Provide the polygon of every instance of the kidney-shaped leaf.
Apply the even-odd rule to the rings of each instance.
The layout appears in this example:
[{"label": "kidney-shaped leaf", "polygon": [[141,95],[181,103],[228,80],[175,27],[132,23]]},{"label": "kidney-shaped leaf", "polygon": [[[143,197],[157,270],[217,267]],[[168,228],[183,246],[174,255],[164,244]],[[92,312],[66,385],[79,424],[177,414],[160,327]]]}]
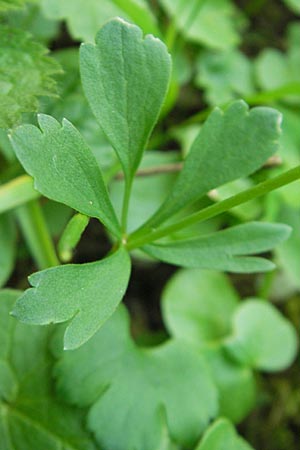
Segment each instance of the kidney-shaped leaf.
[{"label": "kidney-shaped leaf", "polygon": [[165,45],[159,40],[150,35],[143,38],[142,32],[139,28],[120,19],[114,19],[106,24],[99,32],[96,37],[96,45],[85,44],[81,47],[80,58],[81,75],[84,90],[92,110],[107,137],[117,153],[122,164],[126,177],[131,178],[139,163],[150,134],[156,122],[167,91],[171,68],[171,61]]},{"label": "kidney-shaped leaf", "polygon": [[264,301],[259,299],[248,299],[237,309],[233,319],[233,333],[224,343],[225,347],[232,357],[241,363],[255,368],[267,371],[273,371],[282,370],[288,367],[293,361],[297,352],[298,342],[296,331],[291,324],[276,308]]},{"label": "kidney-shaped leaf", "polygon": [[38,115],[40,129],[32,125],[23,125],[16,129],[12,136],[12,142],[17,155],[27,172],[34,177],[35,188],[46,196],[54,200],[65,204],[86,215],[97,218],[107,226],[115,235],[119,235],[119,225],[109,198],[99,167],[93,154],[76,128],[64,118],[62,125],[49,115]]},{"label": "kidney-shaped leaf", "polygon": [[69,402],[91,407],[88,417],[88,426],[94,433],[101,448],[119,450],[149,450],[165,448],[168,435],[175,441],[185,447],[192,447],[210,420],[217,412],[217,402],[216,391],[201,355],[191,347],[179,342],[171,341],[156,348],[146,349],[138,348],[129,336],[128,323],[128,316],[124,307],[120,306],[112,317],[87,344],[72,352],[64,352],[57,366],[58,386],[59,390]]},{"label": "kidney-shaped leaf", "polygon": [[101,261],[83,264],[71,264],[47,269],[29,276],[30,283],[33,287],[27,290],[18,300],[12,313],[16,317],[22,322],[32,324],[39,324],[60,323],[70,320],[64,336],[64,349],[72,349],[78,347],[88,340],[113,313],[125,294],[130,274],[130,259],[128,253],[121,247],[117,252]]},{"label": "kidney-shaped leaf", "polygon": [[154,244],[143,247],[143,250],[148,254],[163,261],[180,266],[194,268],[211,269],[234,272],[247,273],[272,270],[275,266],[272,262],[260,257],[247,256],[270,250],[283,241],[289,236],[291,229],[287,225],[255,222],[243,224],[205,236],[198,238],[164,244]]},{"label": "kidney-shaped leaf", "polygon": [[224,111],[217,108],[211,113],[194,142],[173,188],[166,200],[157,212],[149,222],[149,226],[156,226],[178,212],[178,210],[195,201],[212,189],[239,178],[247,176],[257,170],[278,148],[278,140],[280,133],[280,126],[281,116],[279,112],[273,109],[264,107],[255,107],[249,111],[247,104],[241,100],[233,103]]},{"label": "kidney-shaped leaf", "polygon": [[178,271],[168,282],[163,292],[162,305],[162,310],[165,323],[171,335],[178,338],[189,341],[197,345],[207,342],[213,342],[229,334],[230,330],[232,316],[240,298],[224,274],[220,273],[200,270],[186,269]]},{"label": "kidney-shaped leaf", "polygon": [[200,443],[195,450],[255,450],[247,442],[238,435],[235,429],[228,419],[220,418],[210,426],[204,435]]},{"label": "kidney-shaped leaf", "polygon": [[4,290],[0,292],[0,446],[2,450],[96,450],[90,436],[84,429],[84,416],[83,412],[63,404],[54,396],[53,381],[51,376],[53,360],[48,349],[48,342],[51,332],[49,328],[33,327],[19,323],[9,316],[9,312],[20,294],[18,291]]}]

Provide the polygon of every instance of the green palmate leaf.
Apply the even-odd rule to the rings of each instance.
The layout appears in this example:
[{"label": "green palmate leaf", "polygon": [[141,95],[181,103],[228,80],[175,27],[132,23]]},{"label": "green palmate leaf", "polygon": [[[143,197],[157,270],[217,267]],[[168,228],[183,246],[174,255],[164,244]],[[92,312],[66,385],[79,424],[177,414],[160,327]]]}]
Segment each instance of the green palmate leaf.
[{"label": "green palmate leaf", "polygon": [[160,2],[172,17],[177,27],[187,39],[213,48],[224,49],[236,45],[240,39],[235,26],[236,20],[235,21],[236,10],[230,0],[216,0],[212,2],[208,0],[192,0],[188,1],[182,0],[160,0]]},{"label": "green palmate leaf", "polygon": [[230,333],[231,322],[231,318],[238,302],[239,298],[230,283],[224,275],[219,273],[199,270],[189,270],[185,269],[177,272],[170,280],[167,284],[163,292],[162,304],[164,321],[171,335],[198,344],[218,340]]},{"label": "green palmate leaf", "polygon": [[185,267],[211,269],[243,273],[247,273],[272,270],[275,266],[272,262],[259,257],[247,256],[270,250],[283,241],[289,236],[291,229],[287,225],[266,223],[253,222],[246,224],[242,224],[207,236],[181,241],[163,244],[154,244],[143,247],[143,250],[148,254],[166,262]]},{"label": "green palmate leaf", "polygon": [[141,30],[137,27],[127,23],[120,19],[115,19],[106,24],[99,32],[96,37],[96,45],[86,44],[81,47],[81,73],[84,90],[93,111],[104,132],[117,153],[123,167],[127,180],[131,179],[139,163],[151,132],[157,120],[168,86],[171,68],[171,60],[166,48],[162,42],[150,35],[143,38]]},{"label": "green palmate leaf", "polygon": [[115,235],[119,235],[119,225],[109,198],[101,173],[94,156],[82,137],[73,125],[64,118],[62,125],[53,118],[46,115],[38,115],[40,129],[32,125],[25,125],[16,129],[12,136],[12,142],[18,157],[28,173],[34,177],[35,187],[43,194],[52,199],[66,204],[86,215],[97,218],[107,226]]},{"label": "green palmate leaf", "polygon": [[81,405],[89,405],[88,426],[95,434],[101,448],[113,450],[149,450],[166,448],[169,435],[172,440],[186,447],[192,446],[217,411],[217,401],[215,388],[210,379],[204,362],[197,352],[182,343],[171,341],[157,348],[147,349],[138,348],[129,336],[128,323],[128,316],[124,307],[120,306],[116,313],[88,343],[74,352],[64,353],[57,367],[58,385],[59,390],[68,401]]},{"label": "green palmate leaf", "polygon": [[200,443],[195,450],[254,450],[246,441],[239,436],[231,423],[226,419],[222,418],[219,419],[211,425],[204,435]]},{"label": "green palmate leaf", "polygon": [[57,0],[42,0],[42,7],[44,12],[48,17],[56,19],[65,19],[71,34],[74,38],[86,41],[93,41],[95,35],[99,28],[109,20],[117,16],[120,16],[127,20],[131,20],[143,29],[144,33],[151,33],[158,34],[158,30],[155,19],[150,10],[146,0],[67,0],[63,1]]},{"label": "green palmate leaf", "polygon": [[1,215],[0,218],[0,286],[4,285],[13,270],[16,246],[16,232],[14,224],[10,217],[6,215]]},{"label": "green palmate leaf", "polygon": [[230,355],[238,361],[251,367],[267,371],[271,371],[282,370],[288,367],[294,359],[297,352],[298,342],[296,331],[287,319],[282,316],[273,306],[259,299],[248,299],[237,309],[233,318],[233,330],[232,335],[225,342],[225,346]]},{"label": "green palmate leaf", "polygon": [[130,260],[126,251],[121,247],[116,253],[100,261],[78,265],[73,264],[51,268],[35,273],[28,278],[33,287],[27,290],[18,300],[12,314],[24,323],[45,325],[44,324],[65,322],[70,320],[64,336],[64,349],[72,349],[78,347],[88,340],[113,313],[125,294],[130,274]]},{"label": "green palmate leaf", "polygon": [[20,292],[7,290],[0,292],[0,440],[1,450],[95,450],[95,447],[89,435],[84,430],[83,426],[84,418],[82,413],[77,410],[62,404],[55,398],[51,374],[53,361],[47,350],[50,329],[31,327],[18,323],[14,319],[9,317],[9,313]]},{"label": "green palmate leaf", "polygon": [[259,168],[278,148],[278,140],[280,133],[281,114],[271,108],[257,107],[249,110],[247,105],[242,101],[235,101],[224,112],[218,108],[213,111],[195,140],[187,157],[183,168],[172,190],[161,207],[148,223],[149,227],[157,226],[186,205],[195,201],[212,189],[239,178],[249,175]]},{"label": "green palmate leaf", "polygon": [[37,96],[46,95],[52,95],[56,93],[56,84],[52,76],[60,71],[58,63],[46,55],[46,49],[38,43],[34,42],[28,34],[21,30],[9,28],[3,25],[0,28],[0,128],[10,127],[19,121],[22,112],[35,111],[38,106]]}]

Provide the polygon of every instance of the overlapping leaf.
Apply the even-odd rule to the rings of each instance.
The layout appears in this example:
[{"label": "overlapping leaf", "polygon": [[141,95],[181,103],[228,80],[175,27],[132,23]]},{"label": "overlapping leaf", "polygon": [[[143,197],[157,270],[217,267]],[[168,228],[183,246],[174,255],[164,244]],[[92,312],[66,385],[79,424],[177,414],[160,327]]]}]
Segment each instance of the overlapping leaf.
[{"label": "overlapping leaf", "polygon": [[254,450],[244,439],[239,436],[231,423],[226,419],[222,418],[214,422],[205,433],[200,443],[195,450]]},{"label": "overlapping leaf", "polygon": [[0,29],[0,127],[4,128],[14,126],[20,119],[21,113],[36,110],[38,106],[38,102],[37,97],[43,95],[52,95],[56,93],[56,83],[52,77],[61,70],[57,62],[46,55],[46,49],[38,43],[34,42],[28,34],[21,30],[15,29],[2,25]]},{"label": "overlapping leaf", "polygon": [[207,371],[204,361],[196,351],[182,343],[171,341],[159,347],[151,349],[137,348],[129,336],[128,325],[128,318],[125,308],[121,306],[114,315],[89,342],[77,350],[63,354],[56,368],[59,390],[70,402],[91,407],[88,417],[88,427],[94,432],[101,447],[113,450],[130,450],[134,449],[147,450],[165,448],[170,437],[174,441],[186,447],[193,445],[210,420],[217,413],[217,403],[216,392]]},{"label": "overlapping leaf", "polygon": [[171,66],[171,60],[166,48],[162,42],[150,35],[143,38],[141,30],[137,27],[127,23],[120,19],[116,19],[109,22],[97,33],[95,45],[85,43],[81,48],[81,72],[83,87],[92,110],[107,137],[117,153],[123,167],[127,179],[131,180],[139,163],[151,132],[156,122],[168,88]]},{"label": "overlapping leaf", "polygon": [[260,257],[248,256],[270,250],[283,241],[289,236],[291,229],[287,225],[252,222],[253,223],[243,224],[206,236],[172,243],[148,245],[142,248],[146,253],[159,259],[166,262],[185,267],[211,269],[235,272],[245,272],[247,273],[272,270],[275,266],[272,262]]},{"label": "overlapping leaf", "polygon": [[124,249],[120,248],[117,252],[101,261],[77,265],[73,264],[55,267],[38,272],[28,278],[33,287],[27,290],[18,300],[13,311],[13,315],[18,318],[21,322],[40,325],[70,321],[64,336],[64,349],[72,349],[78,347],[88,340],[113,313],[125,294],[130,274],[130,258]]},{"label": "overlapping leaf", "polygon": [[148,222],[149,227],[157,226],[186,205],[195,201],[210,190],[241,177],[247,176],[259,168],[278,148],[278,140],[280,133],[280,126],[281,116],[279,112],[271,108],[257,107],[249,110],[247,105],[242,101],[235,101],[224,112],[217,108],[212,112],[195,140],[187,157],[183,168],[177,179],[173,188],[163,204],[154,216]]},{"label": "overlapping leaf", "polygon": [[231,336],[226,340],[225,345],[229,353],[233,357],[239,362],[254,368],[269,371],[283,370],[289,366],[293,361],[297,352],[298,342],[297,335],[295,330],[288,320],[283,317],[273,306],[259,299],[249,299],[242,303],[236,311],[233,318],[233,331]]},{"label": "overlapping leaf", "polygon": [[284,369],[292,363],[297,353],[297,337],[296,332],[291,323],[273,306],[260,299],[252,299],[246,300],[239,304],[237,295],[224,274],[213,272],[191,269],[183,269],[170,279],[163,293],[163,317],[171,336],[198,346],[210,367],[212,377],[218,389],[221,413],[235,422],[242,420],[249,412],[255,402],[255,381],[253,376],[252,369],[271,371]]},{"label": "overlapping leaf", "polygon": [[58,0],[42,0],[42,7],[44,12],[48,17],[56,19],[65,19],[67,23],[71,35],[76,39],[92,42],[96,33],[102,25],[106,23],[109,19],[119,16],[127,20],[130,20],[142,28],[145,33],[149,33],[158,34],[158,30],[156,21],[150,10],[145,0],[69,0],[62,1]]},{"label": "overlapping leaf", "polygon": [[20,292],[7,290],[0,293],[0,440],[1,450],[39,450],[43,449],[52,450],[96,450],[89,434],[85,432],[83,427],[84,419],[82,412],[64,405],[53,396],[53,384],[51,380],[52,360],[47,349],[48,345],[49,329],[38,327],[30,327],[16,322],[13,318],[9,317],[9,313]]},{"label": "overlapping leaf", "polygon": [[29,174],[33,176],[36,189],[51,199],[64,203],[82,213],[92,217],[96,217],[106,225],[115,235],[119,235],[119,225],[111,204],[101,173],[95,158],[79,132],[64,118],[62,125],[53,118],[46,115],[38,115],[40,129],[32,125],[25,125],[16,129],[12,136],[12,142],[18,157]]},{"label": "overlapping leaf", "polygon": [[239,297],[226,277],[221,273],[198,270],[181,269],[168,282],[163,292],[162,306],[164,321],[171,335],[198,344],[216,341],[230,333],[231,325],[231,317],[238,303]]}]

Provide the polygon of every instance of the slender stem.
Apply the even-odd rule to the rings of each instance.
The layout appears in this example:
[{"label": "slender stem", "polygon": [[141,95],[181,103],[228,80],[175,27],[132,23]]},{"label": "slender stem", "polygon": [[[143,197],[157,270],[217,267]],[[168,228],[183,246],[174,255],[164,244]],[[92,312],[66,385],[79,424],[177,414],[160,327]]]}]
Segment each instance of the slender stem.
[{"label": "slender stem", "polygon": [[[135,177],[148,177],[162,174],[175,173],[179,172],[183,169],[184,161],[181,162],[177,162],[150,167],[140,169],[135,173]],[[263,166],[266,168],[279,166],[282,164],[282,160],[278,155],[274,155],[267,160]],[[117,172],[114,177],[114,180],[119,181],[124,180],[124,172]],[[1,196],[0,199],[1,201]]]},{"label": "slender stem", "polygon": [[247,202],[270,192],[294,181],[300,179],[300,165],[278,176],[262,182],[255,186],[240,193],[201,210],[173,224],[157,229],[149,229],[141,227],[128,238],[127,247],[130,250],[140,247],[146,244],[166,236],[181,229],[206,220],[216,216],[229,210],[232,208]]},{"label": "slender stem", "polygon": [[48,231],[46,223],[38,201],[35,200],[17,208],[15,212],[17,216],[22,232],[38,268],[43,269],[54,266],[59,265],[59,261],[58,261],[51,237]]},{"label": "slender stem", "polygon": [[126,235],[127,226],[127,222],[129,206],[131,192],[132,184],[133,180],[128,178],[126,179],[125,180],[125,185],[122,210],[121,220],[122,232]]},{"label": "slender stem", "polygon": [[177,35],[177,29],[173,18],[171,20],[168,26],[165,37],[165,42],[170,52],[171,52],[174,46]]},{"label": "slender stem", "polygon": [[272,270],[274,271],[266,272],[263,276],[262,283],[258,290],[258,296],[263,299],[268,300],[272,287],[276,273],[276,270]]}]

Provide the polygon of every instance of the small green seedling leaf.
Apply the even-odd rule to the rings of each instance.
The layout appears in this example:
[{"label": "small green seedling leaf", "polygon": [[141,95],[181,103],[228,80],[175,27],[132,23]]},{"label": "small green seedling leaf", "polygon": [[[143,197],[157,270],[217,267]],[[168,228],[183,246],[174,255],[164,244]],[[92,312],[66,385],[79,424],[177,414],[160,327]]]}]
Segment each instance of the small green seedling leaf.
[{"label": "small green seedling leaf", "polygon": [[12,313],[18,320],[25,323],[42,325],[70,321],[64,336],[64,349],[73,349],[85,343],[113,313],[125,294],[130,274],[130,259],[128,253],[121,247],[116,253],[100,261],[78,265],[73,264],[51,268],[34,274],[29,277],[30,284],[34,287],[27,290],[18,300]]},{"label": "small green seedling leaf", "polygon": [[148,254],[163,261],[180,266],[194,268],[210,269],[244,273],[248,273],[272,270],[275,266],[272,262],[259,257],[247,256],[270,250],[283,241],[289,236],[291,229],[287,225],[255,222],[243,224],[206,236],[198,238],[164,244],[154,244],[143,247],[143,250]]},{"label": "small green seedling leaf", "polygon": [[298,341],[296,331],[287,319],[276,309],[271,305],[259,299],[249,299],[243,302],[237,310],[233,318],[233,329],[232,336],[225,341],[225,347],[231,356],[239,362],[254,368],[270,372],[285,369],[292,363],[296,355],[298,346]]},{"label": "small green seedling leaf", "polygon": [[220,418],[215,422],[211,425],[205,433],[200,443],[195,450],[254,450],[246,441],[239,436],[230,421],[224,418]]},{"label": "small green seedling leaf", "polygon": [[278,141],[280,133],[281,114],[272,108],[257,107],[250,110],[245,102],[241,100],[233,103],[224,111],[217,108],[211,113],[194,142],[186,159],[184,166],[167,198],[155,215],[150,219],[147,225],[151,227],[158,225],[187,205],[194,202],[211,190],[236,179],[247,176],[259,169],[268,158],[278,150]]},{"label": "small green seedling leaf", "polygon": [[212,342],[220,339],[230,333],[231,319],[234,311],[238,303],[239,298],[226,276],[220,273],[216,272],[205,271],[197,269],[184,269],[178,271],[168,282],[163,292],[162,303],[162,310],[165,323],[171,335],[177,338],[199,345],[206,342]]},{"label": "small green seedling leaf", "polygon": [[19,29],[13,29],[1,24],[0,31],[0,77],[1,81],[0,94],[0,128],[6,128],[11,127],[20,121],[21,115],[24,112],[36,111],[38,106],[37,96],[52,96],[56,94],[56,81],[51,77],[61,71],[59,64],[48,56],[46,48],[40,44],[33,41],[30,35]]},{"label": "small green seedling leaf", "polygon": [[87,344],[72,352],[64,352],[56,368],[59,391],[67,401],[83,406],[90,406],[87,422],[89,429],[93,431],[101,449],[128,450],[137,449],[150,450],[166,448],[166,438],[170,438],[181,446],[190,448],[194,445],[200,434],[206,427],[209,421],[217,412],[217,399],[215,387],[211,380],[205,362],[196,350],[182,342],[170,341],[156,348],[140,348],[136,346],[129,333],[128,315],[124,306],[120,305],[116,312]]},{"label": "small green seedling leaf", "polygon": [[80,239],[82,234],[87,226],[89,222],[89,218],[86,216],[78,213],[71,218],[63,232],[58,244],[58,250],[60,259],[64,262],[70,261],[72,257],[73,251]]},{"label": "small green seedling leaf", "polygon": [[156,122],[168,88],[171,68],[171,59],[164,44],[150,34],[143,39],[142,32],[139,28],[120,19],[116,19],[109,22],[97,33],[95,45],[85,44],[81,47],[80,58],[81,75],[84,90],[92,110],[94,114],[121,161],[126,178],[131,180],[139,164],[150,134]]},{"label": "small green seedling leaf", "polygon": [[49,339],[53,329],[37,327],[32,327],[17,322],[8,314],[21,292],[8,290],[1,290],[0,295],[0,432],[0,442],[1,450],[64,450],[97,450],[84,426],[84,413],[59,401],[54,394],[52,374],[53,359],[50,354],[48,347]]},{"label": "small green seedling leaf", "polygon": [[49,198],[65,204],[86,215],[98,218],[114,235],[120,235],[119,225],[107,192],[100,169],[93,154],[76,128],[64,118],[62,125],[51,116],[38,115],[40,129],[32,125],[25,125],[18,127],[12,135],[12,143],[17,155],[27,172],[34,177],[34,184],[36,189]]}]

